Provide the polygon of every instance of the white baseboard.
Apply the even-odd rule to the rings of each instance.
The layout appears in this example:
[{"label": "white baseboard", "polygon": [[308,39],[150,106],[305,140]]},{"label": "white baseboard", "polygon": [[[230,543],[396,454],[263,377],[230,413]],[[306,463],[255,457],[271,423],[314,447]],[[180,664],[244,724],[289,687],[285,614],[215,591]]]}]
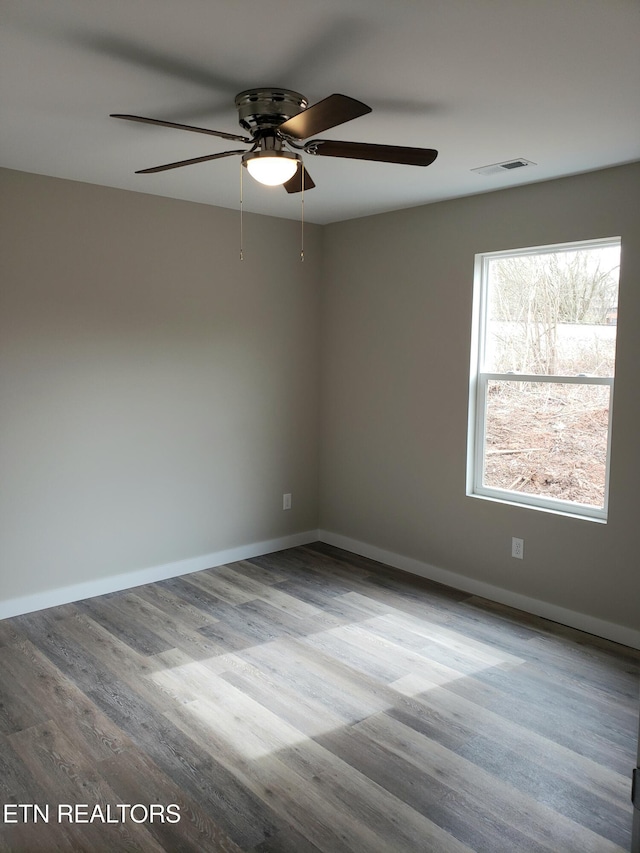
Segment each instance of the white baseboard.
[{"label": "white baseboard", "polygon": [[237,561],[259,556],[288,548],[305,545],[318,540],[318,530],[312,530],[279,538],[237,547],[167,564],[106,577],[6,600],[0,600],[0,619],[7,618],[85,599],[191,573]]},{"label": "white baseboard", "polygon": [[427,564],[330,531],[318,530],[318,537],[321,541],[399,569],[490,600],[509,606],[635,649],[640,649],[640,631],[516,593],[481,581]]},{"label": "white baseboard", "polygon": [[312,530],[275,539],[254,543],[167,564],[106,577],[6,600],[0,600],[0,620],[32,612],[195,572],[221,565],[311,543],[318,540],[402,570],[458,589],[636,649],[640,649],[640,631],[532,598],[456,573],[326,530]]}]

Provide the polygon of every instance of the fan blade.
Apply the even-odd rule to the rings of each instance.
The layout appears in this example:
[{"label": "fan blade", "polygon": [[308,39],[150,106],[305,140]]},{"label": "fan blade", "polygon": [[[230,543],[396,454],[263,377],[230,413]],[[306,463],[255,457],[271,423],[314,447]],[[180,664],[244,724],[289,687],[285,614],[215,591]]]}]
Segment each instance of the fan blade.
[{"label": "fan blade", "polygon": [[171,163],[159,166],[136,171],[135,174],[146,174],[159,172],[194,164],[213,160],[237,154],[240,155],[246,153],[245,150],[233,150],[199,157]]},{"label": "fan blade", "polygon": [[371,112],[371,108],[360,101],[341,94],[333,94],[328,97],[306,109],[297,115],[284,122],[278,127],[278,131],[286,135],[299,139],[304,139]]},{"label": "fan blade", "polygon": [[326,140],[315,140],[306,144],[304,150],[308,153],[324,156],[348,158],[420,166],[429,166],[438,156],[437,150],[419,148]]},{"label": "fan blade", "polygon": [[304,190],[310,190],[316,186],[306,168],[300,167],[291,179],[283,184],[285,190],[289,193],[296,193],[301,192],[303,188],[302,179],[302,174],[304,174]]},{"label": "fan blade", "polygon": [[252,139],[242,136],[188,125],[156,119],[123,114],[111,114],[110,117],[151,124],[173,128],[206,134],[226,139],[251,143]]}]

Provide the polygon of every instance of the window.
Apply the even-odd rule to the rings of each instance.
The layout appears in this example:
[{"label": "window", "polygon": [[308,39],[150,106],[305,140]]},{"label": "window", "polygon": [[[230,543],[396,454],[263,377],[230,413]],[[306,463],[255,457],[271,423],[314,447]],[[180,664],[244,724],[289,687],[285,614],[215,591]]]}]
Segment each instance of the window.
[{"label": "window", "polygon": [[476,255],[470,394],[467,494],[604,521],[607,516],[610,444],[617,322],[620,239],[610,239]]}]

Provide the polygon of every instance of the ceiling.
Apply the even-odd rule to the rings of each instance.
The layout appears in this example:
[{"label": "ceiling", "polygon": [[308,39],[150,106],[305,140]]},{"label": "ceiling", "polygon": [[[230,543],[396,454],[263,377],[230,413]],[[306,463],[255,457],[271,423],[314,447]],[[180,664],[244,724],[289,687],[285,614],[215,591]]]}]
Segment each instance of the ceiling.
[{"label": "ceiling", "polygon": [[[326,223],[640,160],[640,2],[634,0],[302,0],[54,0],[3,0],[0,54],[0,166],[237,209],[239,205],[239,156],[154,174],[134,175],[137,169],[239,147],[222,139],[108,118],[110,113],[131,113],[241,134],[233,97],[243,89],[277,85],[300,91],[313,103],[333,93],[343,93],[368,103],[374,112],[322,134],[323,138],[437,148],[441,154],[432,166],[425,168],[307,156],[304,161],[317,186],[305,194],[305,220]],[[244,179],[244,210],[294,219],[300,217],[300,197]],[[490,176],[479,176],[471,169],[523,157],[537,165]]]}]

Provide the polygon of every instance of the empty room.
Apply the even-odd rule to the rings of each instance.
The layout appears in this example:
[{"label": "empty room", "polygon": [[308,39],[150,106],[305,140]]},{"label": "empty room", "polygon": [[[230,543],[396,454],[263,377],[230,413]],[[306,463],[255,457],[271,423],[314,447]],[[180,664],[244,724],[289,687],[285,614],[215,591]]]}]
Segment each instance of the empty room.
[{"label": "empty room", "polygon": [[0,55],[0,852],[31,853],[62,851],[218,851],[228,853],[640,853],[640,560],[638,556],[640,425],[640,7],[636,0],[356,0],[352,1],[164,0],[93,4],[72,0],[4,0]]}]

